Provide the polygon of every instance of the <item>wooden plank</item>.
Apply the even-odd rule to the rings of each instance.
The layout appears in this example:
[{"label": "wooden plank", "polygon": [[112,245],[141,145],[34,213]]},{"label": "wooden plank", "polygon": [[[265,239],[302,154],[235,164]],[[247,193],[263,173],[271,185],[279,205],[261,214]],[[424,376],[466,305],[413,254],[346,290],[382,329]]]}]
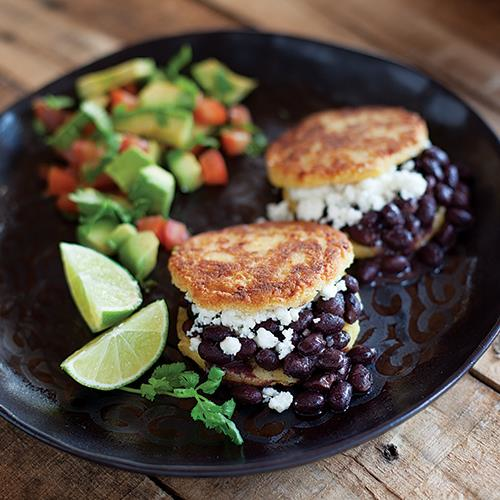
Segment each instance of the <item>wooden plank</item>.
[{"label": "wooden plank", "polygon": [[471,371],[472,374],[497,391],[500,391],[500,336],[498,336],[493,344],[481,358]]},{"label": "wooden plank", "polygon": [[172,497],[167,494],[151,480],[143,475],[130,473],[98,465],[57,450],[30,437],[6,422],[0,419],[0,454],[2,458],[1,469],[0,498],[12,500],[19,499],[76,499],[80,498],[99,499],[109,499],[120,498],[134,500],[167,499]]},{"label": "wooden plank", "polygon": [[274,473],[235,478],[203,479],[160,478],[162,482],[180,495],[193,500],[210,498],[225,499],[254,499],[269,498],[278,499],[393,498],[447,498],[451,497],[482,498],[498,498],[500,483],[497,466],[500,437],[497,431],[500,421],[496,407],[499,401],[498,394],[468,374],[454,387],[432,405],[408,421],[373,441],[342,454],[313,464]]}]

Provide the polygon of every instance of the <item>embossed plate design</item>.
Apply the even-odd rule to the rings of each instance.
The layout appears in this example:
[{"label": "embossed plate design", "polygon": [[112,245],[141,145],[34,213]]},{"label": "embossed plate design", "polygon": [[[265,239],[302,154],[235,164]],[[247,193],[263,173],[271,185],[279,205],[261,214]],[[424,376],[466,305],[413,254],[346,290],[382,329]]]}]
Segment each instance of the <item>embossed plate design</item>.
[{"label": "embossed plate design", "polygon": [[[102,393],[79,387],[57,368],[61,360],[91,338],[67,291],[57,249],[59,240],[74,241],[74,225],[58,216],[51,201],[43,196],[43,185],[36,174],[38,163],[51,160],[51,155],[31,129],[30,95],[0,115],[0,385],[0,412],[6,419],[47,443],[92,460],[146,473],[194,476],[234,475],[275,469],[305,463],[353,447],[397,425],[435,399],[469,369],[492,340],[499,327],[500,268],[498,264],[500,238],[500,146],[497,138],[471,109],[452,93],[422,74],[392,62],[331,45],[279,35],[239,32],[216,32],[155,40],[125,49],[66,76],[40,90],[37,94],[71,92],[76,76],[138,56],[152,56],[162,64],[184,43],[191,43],[196,58],[217,57],[239,72],[257,77],[261,85],[247,101],[255,119],[271,139],[306,114],[330,106],[374,104],[400,105],[420,112],[428,122],[433,142],[444,148],[455,162],[465,162],[475,173],[474,197],[476,222],[438,274],[429,274],[404,286],[397,283],[361,290],[367,315],[362,323],[362,341],[379,348],[381,355],[377,363],[375,390],[343,415],[327,414],[316,420],[299,420],[290,412],[280,415],[261,408],[238,409],[236,419],[246,441],[240,449],[188,418],[189,402],[165,398],[151,403],[133,395],[118,392]],[[246,158],[231,161],[228,188],[204,188],[194,194],[176,197],[173,217],[185,221],[193,233],[254,220],[264,214],[265,204],[279,195],[266,184],[263,160]],[[152,277],[161,283],[146,299],[167,297],[173,326],[179,294],[170,286],[165,254]],[[176,360],[180,355],[170,346],[168,356]]]}]

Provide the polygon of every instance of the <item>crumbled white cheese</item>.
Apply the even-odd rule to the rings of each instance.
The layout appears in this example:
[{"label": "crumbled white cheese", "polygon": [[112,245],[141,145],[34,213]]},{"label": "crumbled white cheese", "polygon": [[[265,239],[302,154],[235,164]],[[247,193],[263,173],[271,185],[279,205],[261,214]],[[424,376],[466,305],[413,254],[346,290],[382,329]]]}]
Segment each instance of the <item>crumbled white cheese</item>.
[{"label": "crumbled white cheese", "polygon": [[280,202],[275,204],[268,204],[266,207],[266,211],[268,219],[274,221],[289,221],[293,220],[293,215],[290,211],[286,199]]},{"label": "crumbled white cheese", "polygon": [[263,349],[271,349],[275,347],[279,343],[279,339],[269,331],[261,327],[257,330],[255,340],[258,346]]},{"label": "crumbled white cheese", "polygon": [[295,349],[295,347],[292,342],[293,334],[293,329],[289,328],[282,331],[284,339],[277,344],[275,348],[276,352],[278,353],[278,357],[280,360],[284,358]]},{"label": "crumbled white cheese", "polygon": [[271,387],[268,387],[263,389],[262,393],[263,397],[263,401],[268,404],[269,408],[274,410],[280,413],[284,411],[290,407],[293,401],[293,397],[291,393],[287,391],[278,391]]},{"label": "crumbled white cheese", "polygon": [[201,338],[200,336],[197,336],[190,338],[190,345],[189,347],[190,351],[195,352],[199,351],[198,350],[198,348],[201,342]]},{"label": "crumbled white cheese", "polygon": [[[338,229],[358,223],[361,219],[363,214],[371,210],[379,211],[388,203],[392,201],[398,196],[406,200],[412,198],[419,198],[424,194],[428,184],[422,174],[414,171],[415,162],[411,160],[402,165],[399,169],[395,168],[377,177],[369,178],[353,184],[329,185],[312,188],[294,188],[288,190],[288,194],[295,206],[295,217],[300,220],[315,220],[325,223],[329,223]],[[275,205],[268,205],[267,213],[270,220],[290,220],[293,216],[293,211],[287,201],[285,200]]]},{"label": "crumbled white cheese", "polygon": [[320,295],[322,299],[327,300],[332,298],[336,296],[338,292],[346,291],[347,287],[344,280],[342,279],[328,284],[320,291]]},{"label": "crumbled white cheese", "polygon": [[312,322],[313,320],[313,324],[314,323],[316,324],[320,322],[322,320],[319,318],[313,318]]},{"label": "crumbled white cheese", "polygon": [[234,355],[238,353],[241,349],[241,343],[237,338],[233,337],[227,337],[222,341],[219,343],[220,347],[223,352],[228,355]]}]

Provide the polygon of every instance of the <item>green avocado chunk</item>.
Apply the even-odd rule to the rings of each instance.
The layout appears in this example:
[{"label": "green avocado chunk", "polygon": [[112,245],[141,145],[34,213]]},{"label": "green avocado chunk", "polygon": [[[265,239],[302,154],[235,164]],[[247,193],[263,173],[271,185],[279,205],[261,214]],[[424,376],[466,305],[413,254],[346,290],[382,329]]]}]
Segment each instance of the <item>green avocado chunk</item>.
[{"label": "green avocado chunk", "polygon": [[257,84],[256,80],[235,73],[217,59],[209,58],[193,65],[191,71],[193,76],[206,93],[218,99],[228,106],[238,103],[242,100],[252,91],[256,88]]},{"label": "green avocado chunk", "polygon": [[152,271],[156,264],[159,245],[159,240],[152,231],[143,231],[129,237],[120,247],[118,256],[121,263],[139,280],[145,279]]},{"label": "green avocado chunk", "polygon": [[139,173],[136,180],[129,193],[130,199],[135,202],[137,202],[142,199],[147,200],[148,213],[152,214],[159,214],[165,217],[168,217],[170,209],[175,193],[175,181],[174,177],[171,173],[160,167],[155,165],[150,165],[142,169]]},{"label": "green avocado chunk", "polygon": [[153,163],[151,157],[135,146],[128,149],[114,158],[105,168],[105,172],[113,179],[123,192],[128,193],[132,186],[136,180],[139,173],[143,168]]},{"label": "green avocado chunk", "polygon": [[146,85],[139,94],[139,102],[143,107],[166,106],[173,106],[189,108],[194,108],[194,96],[173,83],[166,80],[157,80]]},{"label": "green avocado chunk", "polygon": [[191,112],[184,110],[171,110],[163,108],[152,109],[148,108],[140,108],[131,112],[117,115],[113,117],[115,128],[120,132],[129,132],[146,138],[155,140],[177,148],[182,148],[187,146],[191,138],[193,123],[193,117]]},{"label": "green avocado chunk", "polygon": [[108,247],[114,252],[118,251],[122,244],[130,237],[137,234],[137,229],[132,224],[126,223],[122,223],[115,227],[115,228],[110,234],[108,238],[107,243]]},{"label": "green avocado chunk", "polygon": [[94,97],[107,93],[111,89],[120,87],[133,82],[137,80],[141,80],[151,76],[154,72],[156,68],[154,60],[149,58],[136,58],[106,69],[101,71],[90,73],[80,77],[76,81],[76,87],[78,95],[83,99]]},{"label": "green avocado chunk", "polygon": [[117,225],[115,221],[111,219],[100,219],[100,220],[90,223],[80,225],[77,229],[77,239],[80,244],[89,247],[106,255],[111,255],[114,250],[108,243],[109,238]]},{"label": "green avocado chunk", "polygon": [[186,193],[192,192],[199,188],[203,184],[202,171],[201,165],[193,154],[185,151],[176,150],[168,153],[167,156],[167,161],[170,169],[174,175],[178,183],[181,192]]}]

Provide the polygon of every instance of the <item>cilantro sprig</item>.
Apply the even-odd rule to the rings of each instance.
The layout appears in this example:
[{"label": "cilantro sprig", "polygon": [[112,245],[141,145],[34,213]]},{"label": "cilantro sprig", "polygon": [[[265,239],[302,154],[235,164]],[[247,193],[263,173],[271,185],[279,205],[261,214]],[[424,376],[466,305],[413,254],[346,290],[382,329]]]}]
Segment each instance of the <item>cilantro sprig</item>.
[{"label": "cilantro sprig", "polygon": [[231,399],[219,405],[207,398],[204,394],[209,395],[213,394],[220,385],[224,375],[224,371],[217,367],[212,367],[207,376],[207,380],[201,383],[197,373],[186,369],[186,365],[180,362],[158,366],[146,384],[142,384],[140,389],[125,387],[121,390],[140,395],[152,402],[159,394],[179,398],[192,398],[197,402],[190,413],[193,420],[201,421],[206,427],[229,437],[236,445],[241,445],[243,440],[237,427],[231,419],[235,409],[235,401]]}]

